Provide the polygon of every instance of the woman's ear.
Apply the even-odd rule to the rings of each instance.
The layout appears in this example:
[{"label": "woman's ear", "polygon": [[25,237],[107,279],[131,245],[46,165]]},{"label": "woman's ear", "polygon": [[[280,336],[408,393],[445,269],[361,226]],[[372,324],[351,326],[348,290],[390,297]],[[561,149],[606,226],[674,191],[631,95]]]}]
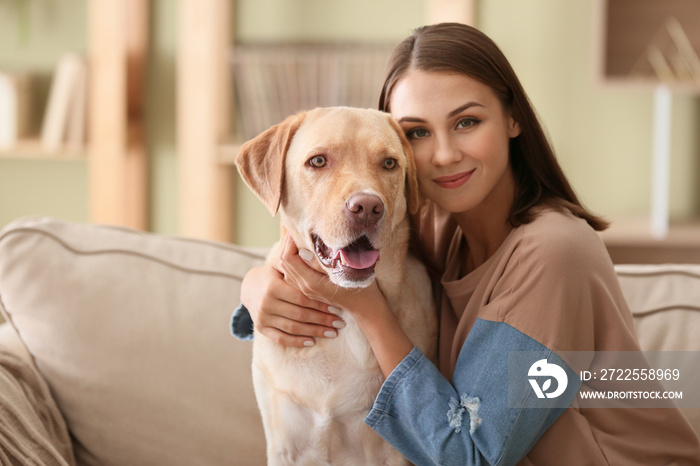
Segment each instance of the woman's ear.
[{"label": "woman's ear", "polygon": [[521,131],[521,128],[519,123],[514,119],[512,115],[509,117],[509,121],[508,134],[509,138],[514,138],[520,135]]},{"label": "woman's ear", "polygon": [[419,188],[417,178],[416,168],[412,149],[409,142],[398,123],[391,116],[387,114],[387,118],[400,139],[404,153],[406,157],[407,166],[406,173],[406,183],[405,190],[408,208],[410,214],[415,214],[418,210],[420,201],[419,194]]},{"label": "woman's ear", "polygon": [[242,146],[236,158],[236,165],[241,176],[252,191],[261,199],[272,215],[276,214],[280,206],[284,181],[284,170],[286,154],[293,137],[303,121],[305,116],[303,112],[287,118],[279,124],[272,127],[246,143]]}]

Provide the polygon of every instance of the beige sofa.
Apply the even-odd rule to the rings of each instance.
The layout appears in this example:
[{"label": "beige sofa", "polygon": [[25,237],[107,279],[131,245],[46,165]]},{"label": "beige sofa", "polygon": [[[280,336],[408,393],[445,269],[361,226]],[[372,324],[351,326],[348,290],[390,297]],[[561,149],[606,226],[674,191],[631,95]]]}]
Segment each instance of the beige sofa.
[{"label": "beige sofa", "polygon": [[[0,409],[11,414],[0,419],[0,464],[14,455],[27,464],[126,465],[264,465],[264,439],[249,374],[251,344],[235,340],[229,333],[229,317],[239,301],[240,280],[249,268],[262,262],[265,252],[225,244],[149,234],[112,227],[76,224],[45,218],[27,218],[11,224],[0,233],[0,303],[6,323],[0,327]],[[700,350],[700,266],[618,266],[620,281],[635,315],[641,345],[650,350]],[[686,411],[696,430],[700,430],[700,410]]]}]

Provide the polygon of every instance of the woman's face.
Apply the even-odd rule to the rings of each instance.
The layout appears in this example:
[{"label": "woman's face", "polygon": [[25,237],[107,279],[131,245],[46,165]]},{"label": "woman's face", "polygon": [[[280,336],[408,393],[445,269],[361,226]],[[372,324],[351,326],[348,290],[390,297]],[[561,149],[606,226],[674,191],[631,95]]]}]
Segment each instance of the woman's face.
[{"label": "woman's face", "polygon": [[413,69],[397,83],[391,98],[391,114],[399,123],[408,138],[414,153],[419,184],[423,194],[441,207],[452,213],[468,212],[480,207],[488,211],[497,204],[507,203],[508,211],[513,201],[514,183],[509,162],[509,139],[518,136],[520,128],[489,86],[462,74],[441,72],[429,72]]}]

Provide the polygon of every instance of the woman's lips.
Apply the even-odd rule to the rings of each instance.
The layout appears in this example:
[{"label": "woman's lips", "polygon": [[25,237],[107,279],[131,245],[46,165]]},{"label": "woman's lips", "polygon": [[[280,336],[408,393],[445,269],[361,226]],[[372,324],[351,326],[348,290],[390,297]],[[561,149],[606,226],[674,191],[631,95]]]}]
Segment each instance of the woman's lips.
[{"label": "woman's lips", "polygon": [[443,188],[450,189],[455,189],[460,187],[466,183],[471,177],[475,170],[476,169],[472,169],[471,171],[451,175],[435,178],[434,181],[437,185]]}]

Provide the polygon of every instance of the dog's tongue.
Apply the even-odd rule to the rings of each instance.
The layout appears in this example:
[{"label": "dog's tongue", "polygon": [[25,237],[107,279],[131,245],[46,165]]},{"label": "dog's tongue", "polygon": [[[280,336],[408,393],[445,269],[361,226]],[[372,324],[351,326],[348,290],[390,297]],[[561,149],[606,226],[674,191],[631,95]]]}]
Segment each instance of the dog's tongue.
[{"label": "dog's tongue", "polygon": [[380,253],[376,250],[368,250],[352,248],[345,248],[340,250],[340,252],[346,265],[354,269],[366,269],[373,266],[378,261]]},{"label": "dog's tongue", "polygon": [[349,249],[346,248],[339,251],[348,267],[359,270],[371,268],[379,259],[379,251],[372,249],[373,250],[355,249]]},{"label": "dog's tongue", "polygon": [[337,254],[341,256],[342,262],[348,267],[358,270],[368,269],[369,268],[376,264],[379,259],[379,251],[373,248],[372,245],[366,237],[362,237],[349,246],[342,248]]}]

